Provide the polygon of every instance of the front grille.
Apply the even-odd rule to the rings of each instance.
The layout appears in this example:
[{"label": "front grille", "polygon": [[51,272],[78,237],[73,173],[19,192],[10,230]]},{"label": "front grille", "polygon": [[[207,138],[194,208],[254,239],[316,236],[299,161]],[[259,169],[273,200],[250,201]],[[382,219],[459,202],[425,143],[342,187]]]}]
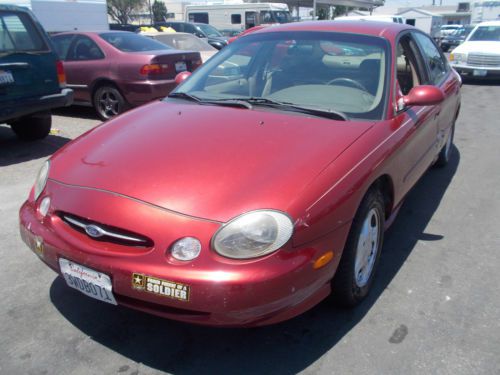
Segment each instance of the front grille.
[{"label": "front grille", "polygon": [[476,66],[489,67],[500,67],[500,55],[497,55],[485,53],[470,53],[467,60],[468,65]]},{"label": "front grille", "polygon": [[94,240],[115,243],[121,245],[139,247],[153,247],[153,241],[146,237],[130,231],[103,224],[71,214],[63,212],[59,212],[58,215],[63,221],[74,229],[86,235]]}]

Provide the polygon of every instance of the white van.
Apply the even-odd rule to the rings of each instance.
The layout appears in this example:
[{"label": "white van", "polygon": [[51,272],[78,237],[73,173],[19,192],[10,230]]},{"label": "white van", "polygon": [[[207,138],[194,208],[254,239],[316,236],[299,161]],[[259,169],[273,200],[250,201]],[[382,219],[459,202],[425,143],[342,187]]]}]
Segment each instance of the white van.
[{"label": "white van", "polygon": [[399,23],[404,24],[405,22],[405,18],[397,15],[357,15],[355,16],[346,16],[336,17],[335,20],[341,20],[339,21],[346,20],[362,20],[375,21],[384,22]]},{"label": "white van", "polygon": [[243,3],[239,4],[196,5],[186,5],[185,21],[189,22],[210,24],[220,30],[235,31],[241,31],[259,25],[286,23],[291,21],[291,15],[287,4],[279,3]]}]

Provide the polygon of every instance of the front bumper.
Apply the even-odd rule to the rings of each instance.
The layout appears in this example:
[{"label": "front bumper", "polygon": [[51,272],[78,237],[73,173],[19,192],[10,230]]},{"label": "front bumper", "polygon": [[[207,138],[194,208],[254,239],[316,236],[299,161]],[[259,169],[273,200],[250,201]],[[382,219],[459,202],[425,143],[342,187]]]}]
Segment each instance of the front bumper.
[{"label": "front bumper", "polygon": [[50,110],[54,108],[62,107],[71,105],[73,102],[73,91],[70,89],[62,89],[60,93],[48,95],[45,96],[18,100],[14,102],[8,102],[3,104],[0,108],[0,123],[18,119],[24,116],[27,116],[39,112]]},{"label": "front bumper", "polygon": [[117,84],[120,90],[124,95],[128,103],[133,106],[137,106],[145,104],[154,100],[166,97],[176,86],[175,79],[167,80],[156,80],[134,81],[118,81]]},{"label": "front bumper", "polygon": [[497,67],[485,66],[468,65],[467,63],[459,62],[454,62],[452,61],[450,65],[460,74],[469,76],[477,78],[486,77],[500,77],[500,66]]},{"label": "front bumper", "polygon": [[[106,192],[69,186],[50,180],[39,201],[48,195],[52,199],[50,211],[45,218],[41,218],[31,197],[20,209],[20,229],[23,240],[46,264],[59,273],[59,257],[64,258],[109,275],[112,281],[113,293],[119,304],[164,317],[199,324],[218,326],[254,326],[271,324],[288,319],[305,311],[317,304],[330,293],[330,281],[336,269],[349,226],[347,225],[316,242],[297,248],[288,247],[260,259],[240,261],[223,258],[210,249],[210,239],[221,224],[187,217],[125,197]],[[152,247],[139,249],[128,246],[97,241],[69,226],[58,215],[59,211],[70,212],[97,222],[110,224],[145,235],[155,241]],[[132,278],[137,273],[189,286],[190,292],[188,301],[173,299],[134,288]],[[189,262],[180,262],[171,258],[167,249],[175,240],[188,235],[198,237],[202,244],[202,252],[198,258]],[[328,251],[333,251],[336,256],[327,266],[316,270],[312,267],[315,260]]]}]

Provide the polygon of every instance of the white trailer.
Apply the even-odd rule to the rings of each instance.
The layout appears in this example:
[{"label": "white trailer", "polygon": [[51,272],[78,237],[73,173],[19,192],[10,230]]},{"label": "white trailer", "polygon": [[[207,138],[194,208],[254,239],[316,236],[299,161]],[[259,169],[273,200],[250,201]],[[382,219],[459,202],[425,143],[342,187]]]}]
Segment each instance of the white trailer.
[{"label": "white trailer", "polygon": [[5,0],[0,0],[4,4],[11,4],[28,7],[35,15],[47,32],[57,32],[78,30],[79,31],[103,31],[109,29],[106,0]]},{"label": "white trailer", "polygon": [[235,4],[194,5],[186,5],[185,21],[190,22],[206,23],[211,25],[220,30],[228,30],[241,31],[254,26],[266,24],[274,24],[290,22],[291,18],[290,12],[287,4],[279,3],[239,3]]},{"label": "white trailer", "polygon": [[429,34],[433,38],[437,40],[440,38],[440,29],[442,25],[442,21],[443,17],[434,13],[426,11],[421,9],[415,8],[410,8],[397,13],[398,16],[402,16],[406,19],[406,23],[412,25]]}]

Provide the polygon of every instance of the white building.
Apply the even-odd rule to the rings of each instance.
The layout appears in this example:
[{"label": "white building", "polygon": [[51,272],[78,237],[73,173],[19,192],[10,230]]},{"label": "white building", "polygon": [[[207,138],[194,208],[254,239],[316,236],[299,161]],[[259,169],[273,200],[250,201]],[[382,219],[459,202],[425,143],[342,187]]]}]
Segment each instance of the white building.
[{"label": "white building", "polygon": [[500,18],[500,1],[477,1],[479,2],[474,2],[472,10],[472,23],[477,23],[486,21],[499,20]]}]

